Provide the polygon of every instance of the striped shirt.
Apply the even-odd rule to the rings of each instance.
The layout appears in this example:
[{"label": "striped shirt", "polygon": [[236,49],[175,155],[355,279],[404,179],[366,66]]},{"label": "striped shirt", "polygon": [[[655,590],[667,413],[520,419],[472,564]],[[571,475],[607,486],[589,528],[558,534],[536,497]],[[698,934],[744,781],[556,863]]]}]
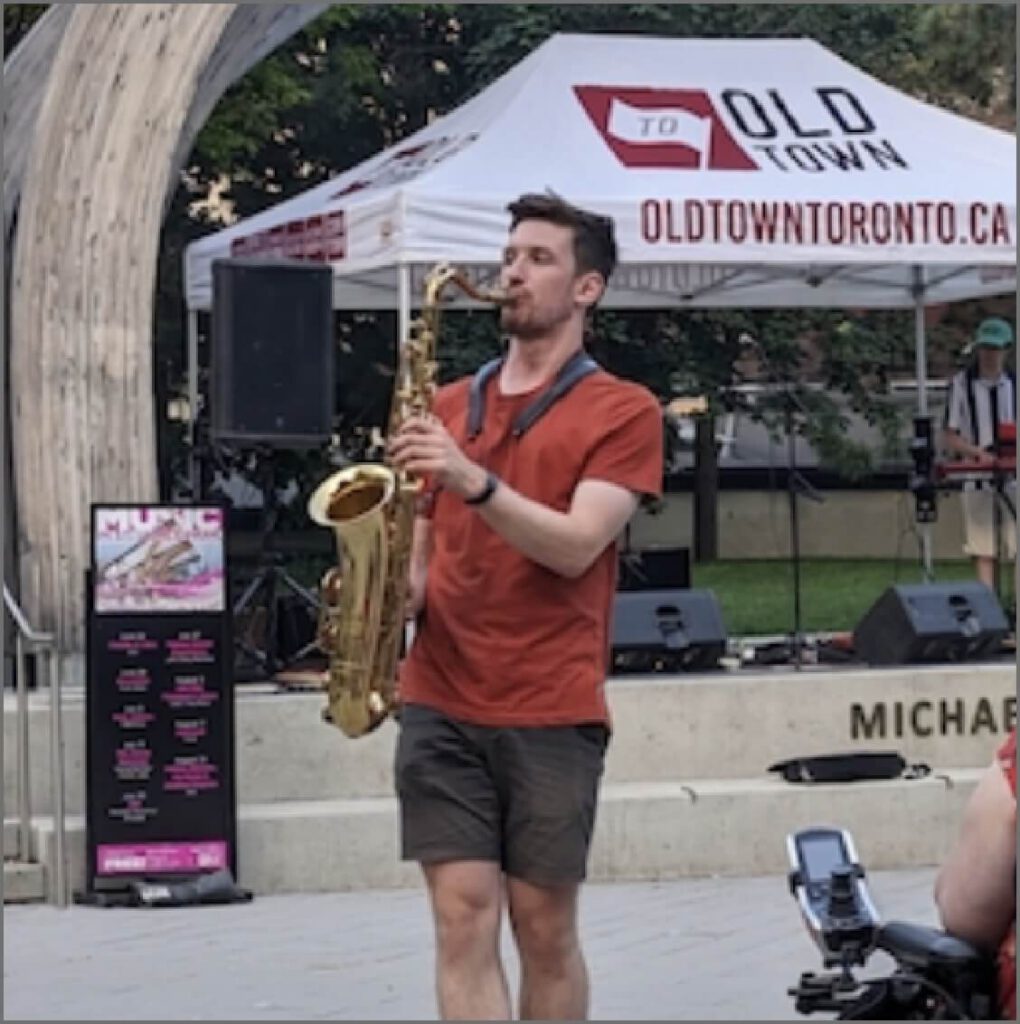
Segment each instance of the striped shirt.
[{"label": "striped shirt", "polygon": [[945,413],[945,426],[959,433],[965,440],[982,448],[992,450],[995,442],[997,424],[1015,422],[1016,394],[1015,378],[1011,373],[1003,372],[996,381],[987,380],[977,375],[976,367],[958,372],[951,380]]}]

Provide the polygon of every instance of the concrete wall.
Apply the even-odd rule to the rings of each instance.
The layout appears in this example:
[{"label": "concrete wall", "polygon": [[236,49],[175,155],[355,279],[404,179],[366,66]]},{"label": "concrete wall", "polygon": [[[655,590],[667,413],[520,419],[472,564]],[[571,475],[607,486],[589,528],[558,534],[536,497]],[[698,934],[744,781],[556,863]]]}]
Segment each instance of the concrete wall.
[{"label": "concrete wall", "polygon": [[[824,492],[821,504],[802,497],[798,499],[801,554],[806,557],[861,558],[920,560],[912,495],[903,491],[832,490]],[[723,559],[745,559],[788,558],[790,553],[789,505],[785,489],[770,491],[735,490],[720,492],[718,512],[719,557]],[[632,524],[630,539],[632,546],[692,546],[693,499],[690,493],[671,493],[666,496],[666,508],[656,516],[640,511]],[[937,559],[962,559],[962,524],[958,492],[940,496],[938,521],[934,526],[934,552]]]},{"label": "concrete wall", "polygon": [[[613,679],[607,689],[616,727],[608,755],[592,858],[592,876],[601,879],[669,878],[696,875],[777,873],[783,870],[786,832],[831,821],[852,830],[872,869],[941,863],[949,849],[968,795],[1016,716],[1015,665],[997,663],[875,669],[733,672]],[[275,693],[268,686],[240,690],[237,701],[238,862],[241,883],[257,892],[335,891],[421,884],[417,870],[399,861],[398,822],[392,771],[396,727],[392,720],[370,736],[353,742],[321,723],[321,693]],[[934,769],[928,777],[837,785],[791,786],[767,771],[769,764],[791,756],[878,749],[899,751],[910,762],[923,761]],[[84,710],[80,692],[69,692],[65,709],[70,877],[77,889],[85,880]],[[49,806],[46,694],[34,694],[31,701],[32,779],[36,817],[32,838],[35,855],[48,871],[55,861]],[[14,719],[4,695],[4,806],[13,810],[16,776]],[[22,898],[42,896],[43,876],[22,880]],[[14,824],[5,822],[5,840],[13,850]]]}]

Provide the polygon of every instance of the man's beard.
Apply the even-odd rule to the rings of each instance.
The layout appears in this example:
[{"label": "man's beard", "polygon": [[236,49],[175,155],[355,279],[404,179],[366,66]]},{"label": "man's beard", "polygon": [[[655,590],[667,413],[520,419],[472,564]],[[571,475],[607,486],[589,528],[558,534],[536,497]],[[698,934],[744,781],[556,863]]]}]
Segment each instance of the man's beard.
[{"label": "man's beard", "polygon": [[512,305],[501,308],[500,320],[501,328],[510,335],[521,341],[528,341],[543,337],[569,319],[572,311],[569,307],[536,315],[530,314],[528,310]]}]

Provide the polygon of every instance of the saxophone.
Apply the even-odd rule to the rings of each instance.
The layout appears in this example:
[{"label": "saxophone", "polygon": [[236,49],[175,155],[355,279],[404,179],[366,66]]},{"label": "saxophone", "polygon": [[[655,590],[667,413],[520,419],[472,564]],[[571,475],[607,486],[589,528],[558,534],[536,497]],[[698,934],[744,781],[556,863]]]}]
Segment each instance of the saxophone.
[{"label": "saxophone", "polygon": [[[396,679],[404,632],[415,503],[423,483],[408,473],[383,464],[364,463],[343,468],[320,483],[308,501],[308,514],[315,523],[332,529],[337,546],[337,563],[323,575],[317,642],[328,657],[327,704],[322,717],[352,739],[365,735],[377,728],[397,706]],[[440,327],[442,292],[451,283],[478,301],[500,304],[506,301],[502,291],[479,289],[457,269],[440,263],[426,275],[421,316],[411,324],[409,336],[400,347],[386,436],[391,437],[408,417],[431,412],[437,370],[436,349]]]}]

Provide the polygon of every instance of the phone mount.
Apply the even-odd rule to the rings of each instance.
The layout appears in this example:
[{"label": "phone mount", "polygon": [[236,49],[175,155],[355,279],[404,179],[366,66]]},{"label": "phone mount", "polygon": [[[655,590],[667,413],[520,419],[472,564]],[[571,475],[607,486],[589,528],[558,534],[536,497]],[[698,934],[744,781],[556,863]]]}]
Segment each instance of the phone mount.
[{"label": "phone mount", "polygon": [[[995,963],[991,957],[960,939],[936,929],[904,922],[879,922],[851,836],[844,830],[817,826],[788,835],[786,842],[791,868],[788,881],[810,933],[829,971],[802,973],[796,986],[787,990],[799,1014],[829,1013],[840,1019],[905,1020],[992,1020],[996,1004]],[[879,951],[893,958],[893,970],[856,978],[853,969],[865,966],[872,954]]]},{"label": "phone mount", "polygon": [[811,935],[822,954],[825,967],[840,967],[848,971],[851,966],[863,964],[875,946],[880,920],[865,882],[865,872],[857,857],[851,836],[844,830],[812,827],[790,835],[786,841],[791,867],[788,877],[790,891],[798,901]]}]

